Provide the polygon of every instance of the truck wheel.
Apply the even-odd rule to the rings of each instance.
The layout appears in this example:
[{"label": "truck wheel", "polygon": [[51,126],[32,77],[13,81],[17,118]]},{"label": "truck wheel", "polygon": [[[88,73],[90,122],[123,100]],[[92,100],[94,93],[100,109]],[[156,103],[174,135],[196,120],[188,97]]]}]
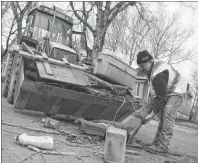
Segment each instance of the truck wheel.
[{"label": "truck wheel", "polygon": [[21,61],[21,57],[19,56],[17,56],[17,58],[14,71],[13,72],[11,78],[11,82],[13,83],[10,83],[11,87],[8,93],[7,101],[11,104],[15,103],[14,102],[14,99],[15,89],[17,81],[16,82],[17,78],[18,74],[19,74],[19,70]]},{"label": "truck wheel", "polygon": [[7,64],[8,64],[7,71],[5,72],[6,76],[4,85],[3,89],[3,93],[2,93],[4,97],[7,97],[8,95],[8,91],[9,89],[11,76],[13,63],[14,59],[14,55],[12,54],[10,54],[10,58]]}]

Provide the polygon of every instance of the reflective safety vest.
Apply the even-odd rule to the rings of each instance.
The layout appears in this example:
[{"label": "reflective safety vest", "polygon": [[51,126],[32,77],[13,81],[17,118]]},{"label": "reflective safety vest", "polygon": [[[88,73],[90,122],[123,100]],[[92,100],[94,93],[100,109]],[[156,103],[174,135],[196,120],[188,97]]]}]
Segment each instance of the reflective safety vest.
[{"label": "reflective safety vest", "polygon": [[168,70],[169,74],[168,84],[167,87],[167,96],[174,95],[183,95],[187,90],[187,86],[188,84],[186,80],[179,74],[177,70],[176,70],[170,65],[162,61],[156,60],[154,60],[154,64],[152,70],[151,69],[150,83],[151,95],[155,97],[156,96],[155,93],[152,83],[153,83],[153,79],[154,79],[156,75],[166,70]]}]

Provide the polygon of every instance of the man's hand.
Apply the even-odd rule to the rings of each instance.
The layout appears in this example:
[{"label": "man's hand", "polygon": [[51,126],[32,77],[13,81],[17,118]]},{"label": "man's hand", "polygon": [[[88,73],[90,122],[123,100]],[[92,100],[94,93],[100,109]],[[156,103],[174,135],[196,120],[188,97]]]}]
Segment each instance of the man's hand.
[{"label": "man's hand", "polygon": [[148,115],[145,119],[146,123],[148,123],[155,115],[154,111],[152,111],[151,114]]}]

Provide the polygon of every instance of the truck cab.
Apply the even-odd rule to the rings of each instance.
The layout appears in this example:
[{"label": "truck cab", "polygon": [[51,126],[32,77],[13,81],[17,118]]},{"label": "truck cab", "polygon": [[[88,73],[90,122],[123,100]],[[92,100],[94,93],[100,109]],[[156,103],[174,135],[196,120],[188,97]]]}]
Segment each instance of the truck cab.
[{"label": "truck cab", "polygon": [[39,50],[43,51],[44,52],[49,56],[47,57],[53,58],[58,60],[62,60],[62,58],[67,58],[69,63],[70,62],[74,64],[77,64],[78,60],[78,56],[76,52],[71,48],[72,46],[72,32],[73,22],[72,18],[64,14],[62,10],[56,7],[52,8],[45,6],[42,5],[38,7],[31,10],[28,15],[27,24],[27,29],[25,33],[25,37],[30,39],[33,40],[39,44]]}]

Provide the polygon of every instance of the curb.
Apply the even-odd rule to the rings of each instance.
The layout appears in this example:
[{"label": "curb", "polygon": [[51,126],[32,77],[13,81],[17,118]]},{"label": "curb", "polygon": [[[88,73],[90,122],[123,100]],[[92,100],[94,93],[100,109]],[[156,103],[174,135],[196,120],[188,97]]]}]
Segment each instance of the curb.
[{"label": "curb", "polygon": [[[184,132],[188,134],[198,135],[198,130],[191,128],[186,127],[177,125],[174,125],[174,129],[175,131]],[[152,120],[148,123],[155,126],[158,126],[158,122],[153,120]]]}]

